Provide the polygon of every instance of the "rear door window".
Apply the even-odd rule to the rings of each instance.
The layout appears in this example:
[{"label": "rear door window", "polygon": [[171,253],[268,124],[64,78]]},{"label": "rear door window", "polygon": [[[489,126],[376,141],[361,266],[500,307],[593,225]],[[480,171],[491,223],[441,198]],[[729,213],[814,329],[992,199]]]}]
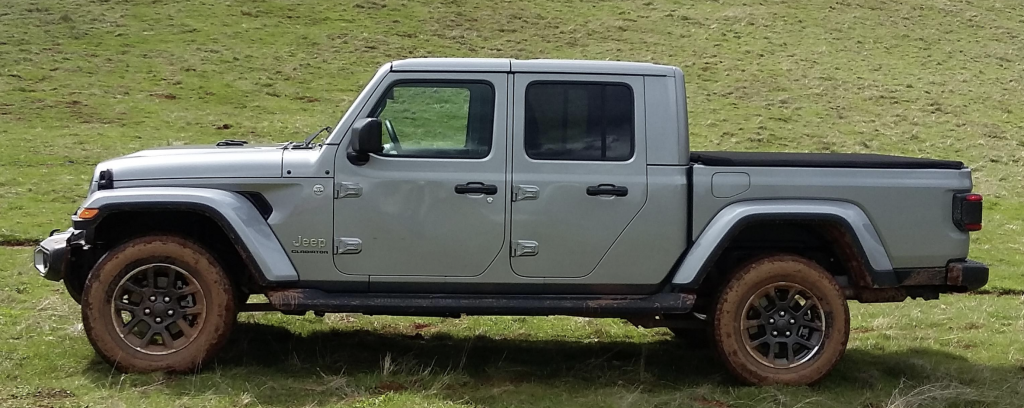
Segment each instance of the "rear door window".
[{"label": "rear door window", "polygon": [[576,82],[570,83],[537,82],[527,86],[525,96],[525,118],[524,141],[526,154],[533,160],[617,161],[628,161],[633,157],[635,142],[634,98],[632,89],[625,84]]}]

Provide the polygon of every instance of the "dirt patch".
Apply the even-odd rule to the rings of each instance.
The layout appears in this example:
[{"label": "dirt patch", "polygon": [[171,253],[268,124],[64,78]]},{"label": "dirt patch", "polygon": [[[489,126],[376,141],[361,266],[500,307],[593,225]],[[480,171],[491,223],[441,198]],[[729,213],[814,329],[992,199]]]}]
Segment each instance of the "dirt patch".
[{"label": "dirt patch", "polygon": [[232,125],[230,124],[225,124],[227,123],[224,124],[215,126],[214,128],[220,130],[228,130],[232,128]]},{"label": "dirt patch", "polygon": [[150,96],[152,96],[158,99],[169,100],[175,100],[177,99],[176,95],[169,93],[158,92],[156,93],[151,93]]},{"label": "dirt patch", "polygon": [[0,239],[0,247],[24,247],[28,248],[33,247],[39,243],[42,239],[33,238],[11,237],[4,237]]},{"label": "dirt patch", "polygon": [[73,398],[75,395],[71,392],[67,390],[61,389],[41,389],[35,393],[34,397],[38,399],[51,400],[57,400],[69,398]]},{"label": "dirt patch", "polygon": [[413,323],[412,326],[414,330],[419,331],[433,327],[433,325],[426,323],[416,322],[418,323]]},{"label": "dirt patch", "polygon": [[983,323],[975,322],[967,322],[961,326],[961,329],[966,330],[978,330],[984,328],[984,324]]},{"label": "dirt patch", "polygon": [[313,103],[321,101],[317,98],[309,96],[303,96],[295,98],[295,100],[307,103]]},{"label": "dirt patch", "polygon": [[998,287],[993,288],[984,288],[967,293],[969,295],[983,295],[1006,296],[1024,296],[1024,289],[1006,288]]},{"label": "dirt patch", "polygon": [[[72,392],[64,389],[52,388],[43,388],[37,389],[33,392],[31,388],[19,388],[19,390],[13,394],[9,395],[10,400],[31,400],[33,406],[52,406],[54,402],[76,397]],[[5,400],[3,396],[0,396],[0,402]]]}]

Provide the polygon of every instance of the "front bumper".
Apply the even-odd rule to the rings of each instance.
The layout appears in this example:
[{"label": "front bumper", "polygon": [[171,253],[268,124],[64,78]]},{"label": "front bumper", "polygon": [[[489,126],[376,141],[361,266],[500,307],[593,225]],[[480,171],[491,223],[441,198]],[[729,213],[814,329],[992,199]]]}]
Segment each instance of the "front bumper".
[{"label": "front bumper", "polygon": [[36,248],[34,252],[34,265],[43,278],[53,281],[59,281],[63,279],[71,263],[71,250],[73,246],[80,246],[84,237],[84,231],[70,229],[64,232],[54,234],[40,243]]}]

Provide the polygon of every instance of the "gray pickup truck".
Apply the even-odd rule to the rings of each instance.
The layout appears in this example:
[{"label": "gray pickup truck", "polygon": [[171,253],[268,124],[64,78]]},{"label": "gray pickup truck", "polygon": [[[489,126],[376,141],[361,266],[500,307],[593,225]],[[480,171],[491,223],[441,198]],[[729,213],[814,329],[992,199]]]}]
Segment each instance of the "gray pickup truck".
[{"label": "gray pickup truck", "polygon": [[[563,315],[625,319],[640,327],[664,327],[681,337],[708,336],[729,372],[748,384],[808,384],[823,378],[844,354],[851,329],[847,301],[896,302],[976,289],[988,282],[988,267],[968,259],[969,232],[982,228],[982,196],[972,193],[971,170],[960,162],[866,154],[690,152],[683,72],[676,67],[622,62],[486,59],[411,59],[384,64],[334,127],[301,141],[261,147],[230,139],[213,146],[151,149],[103,162],[96,167],[90,190],[67,231],[52,234],[35,251],[35,265],[45,279],[62,282],[81,307],[85,333],[98,354],[117,369],[130,372],[194,370],[211,358],[226,340],[239,312],[338,313],[457,317],[467,315]],[[247,303],[251,294],[264,294],[269,302]]]}]

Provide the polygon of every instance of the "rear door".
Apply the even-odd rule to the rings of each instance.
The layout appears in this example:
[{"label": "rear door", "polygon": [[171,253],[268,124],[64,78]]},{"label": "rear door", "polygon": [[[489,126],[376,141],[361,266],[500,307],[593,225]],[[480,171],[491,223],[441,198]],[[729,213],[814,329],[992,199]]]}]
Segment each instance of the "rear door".
[{"label": "rear door", "polygon": [[619,236],[644,205],[647,195],[643,78],[636,76],[575,75],[558,74],[515,74],[512,157],[512,269],[518,275],[526,277],[569,278],[583,277],[592,272]]}]

